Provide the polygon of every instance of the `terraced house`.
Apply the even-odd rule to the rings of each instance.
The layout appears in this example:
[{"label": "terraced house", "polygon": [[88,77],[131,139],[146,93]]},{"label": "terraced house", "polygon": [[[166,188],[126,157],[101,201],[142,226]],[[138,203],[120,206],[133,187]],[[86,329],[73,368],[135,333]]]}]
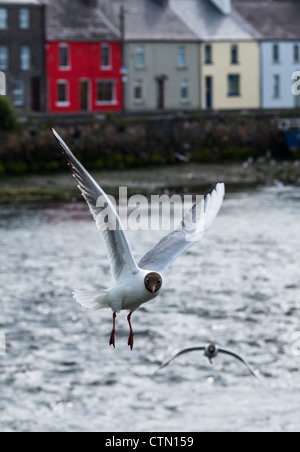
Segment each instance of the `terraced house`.
[{"label": "terraced house", "polygon": [[201,88],[201,108],[222,110],[233,109],[257,109],[260,105],[260,64],[259,43],[252,33],[251,26],[238,13],[230,0],[169,0],[170,8],[197,36],[201,44],[200,77],[199,81]]},{"label": "terraced house", "polygon": [[120,30],[106,15],[95,0],[50,0],[47,6],[47,103],[49,112],[58,113],[67,113],[117,111],[122,111],[121,50]]},{"label": "terraced house", "polygon": [[169,7],[168,2],[163,0],[112,0],[114,7],[116,21],[121,17],[121,24],[124,52],[123,56],[124,74],[124,97],[126,110],[134,112],[144,111],[183,110],[195,110],[200,108],[199,63],[199,42],[196,36],[177,16]]},{"label": "terraced house", "polygon": [[300,96],[294,96],[291,89],[293,81],[292,76],[293,72],[300,71],[300,29],[299,25],[300,9],[300,4],[299,0],[278,0],[274,1],[262,0],[258,2],[254,0],[234,0],[234,5],[236,9],[245,22],[250,25],[253,34],[259,42],[260,48],[260,74],[261,96],[261,107],[265,109],[288,109],[300,107]]},{"label": "terraced house", "polygon": [[300,30],[299,26],[300,0],[13,0],[0,0],[0,71],[5,72],[7,83],[7,93],[16,108],[23,111],[47,111],[53,113],[67,113],[119,111],[137,112],[217,110],[280,109],[300,107],[300,97],[292,94],[292,74],[300,71]]},{"label": "terraced house", "polygon": [[0,0],[0,71],[4,72],[6,76],[7,95],[11,100],[16,109],[26,111],[41,111],[45,109],[45,9],[42,1],[36,0]]}]

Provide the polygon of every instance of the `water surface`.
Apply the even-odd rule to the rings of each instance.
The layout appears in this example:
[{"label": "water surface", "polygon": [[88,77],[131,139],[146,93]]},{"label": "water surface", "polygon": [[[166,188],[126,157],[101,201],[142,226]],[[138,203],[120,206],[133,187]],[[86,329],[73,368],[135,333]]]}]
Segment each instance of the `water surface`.
[{"label": "water surface", "polygon": [[[165,277],[165,289],[161,297],[139,309],[132,318],[135,335],[135,347],[132,353],[127,346],[128,330],[125,313],[119,314],[117,322],[116,350],[108,346],[112,313],[108,310],[95,313],[86,312],[72,300],[71,291],[77,288],[100,288],[109,286],[110,274],[105,252],[87,208],[83,203],[0,206],[0,280],[1,306],[0,331],[7,335],[7,355],[0,357],[0,431],[281,431],[300,431],[300,357],[294,354],[300,349],[295,333],[300,332],[299,315],[300,290],[299,261],[300,188],[278,186],[244,193],[228,194],[223,209],[207,239],[176,261]],[[239,362],[220,356],[211,366],[201,353],[184,355],[162,371],[153,382],[150,377],[160,364],[180,348],[206,343],[212,341],[243,354],[264,378],[265,387],[261,387]],[[161,232],[128,232],[135,254],[139,259],[161,236]]]}]

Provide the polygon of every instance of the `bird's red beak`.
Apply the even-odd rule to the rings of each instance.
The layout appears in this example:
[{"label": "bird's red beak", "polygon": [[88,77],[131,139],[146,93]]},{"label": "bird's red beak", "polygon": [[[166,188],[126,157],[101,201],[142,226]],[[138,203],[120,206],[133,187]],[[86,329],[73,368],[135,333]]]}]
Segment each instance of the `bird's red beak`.
[{"label": "bird's red beak", "polygon": [[153,294],[156,292],[156,286],[152,286],[151,290]]}]

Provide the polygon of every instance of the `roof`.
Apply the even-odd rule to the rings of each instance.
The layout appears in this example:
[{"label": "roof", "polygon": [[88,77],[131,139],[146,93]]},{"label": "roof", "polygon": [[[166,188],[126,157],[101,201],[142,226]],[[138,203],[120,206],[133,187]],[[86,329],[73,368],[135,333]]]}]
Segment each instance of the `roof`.
[{"label": "roof", "polygon": [[49,0],[47,5],[46,22],[46,35],[48,41],[98,41],[102,40],[111,41],[120,40],[120,31],[102,11],[99,7],[89,6],[82,0]]},{"label": "roof", "polygon": [[169,8],[167,3],[161,2],[157,0],[110,0],[114,6],[114,13],[117,20],[120,14],[120,8],[122,4],[125,9],[125,40],[129,41],[198,41],[197,37],[193,31],[189,29],[179,17]]},{"label": "roof", "polygon": [[243,20],[247,22],[255,30],[257,39],[272,40],[300,40],[300,35],[299,19],[300,15],[300,1],[282,0],[271,1],[267,0],[234,0],[233,2],[234,8]]},{"label": "roof", "polygon": [[209,0],[169,0],[170,7],[190,28],[197,35],[200,40],[211,41],[227,41],[234,40],[238,41],[251,40],[253,39],[250,33],[237,19],[234,13],[230,14],[224,14]]},{"label": "roof", "polygon": [[36,5],[37,6],[41,6],[45,3],[44,0],[0,0],[0,6],[14,6],[18,5],[27,6],[32,6]]}]

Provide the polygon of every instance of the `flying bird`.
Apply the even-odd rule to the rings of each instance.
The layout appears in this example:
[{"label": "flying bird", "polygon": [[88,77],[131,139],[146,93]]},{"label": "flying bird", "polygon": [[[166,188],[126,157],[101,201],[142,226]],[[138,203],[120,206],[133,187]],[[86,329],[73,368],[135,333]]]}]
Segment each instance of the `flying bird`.
[{"label": "flying bird", "polygon": [[208,358],[211,364],[212,363],[212,359],[217,357],[220,353],[231,356],[240,361],[246,366],[251,375],[258,379],[259,379],[255,372],[247,361],[243,357],[236,353],[230,350],[223,348],[219,347],[214,344],[207,344],[209,345],[200,346],[185,348],[181,350],[160,366],[158,370],[153,374],[154,378],[161,370],[167,366],[178,357],[184,354],[189,353],[195,351],[204,351],[204,356]]},{"label": "flying bird", "polygon": [[[96,291],[75,291],[73,295],[76,301],[85,308],[91,310],[98,310],[106,308],[111,308],[113,312],[113,326],[110,337],[109,344],[115,346],[116,316],[122,310],[130,311],[127,318],[130,330],[128,344],[132,350],[134,342],[134,335],[131,323],[132,313],[143,304],[157,297],[161,292],[163,284],[163,274],[174,261],[180,255],[205,236],[220,210],[225,196],[225,184],[218,184],[196,203],[184,217],[179,227],[160,240],[158,244],[142,258],[137,265],[117,212],[112,202],[102,189],[83,166],[76,158],[63,140],[56,131],[52,129],[54,135],[60,143],[65,157],[78,184],[80,190],[89,207],[104,241],[112,273],[115,283],[111,288],[102,292]],[[100,214],[104,211],[103,202],[104,199],[106,216]],[[99,199],[103,200],[99,203]]]}]

